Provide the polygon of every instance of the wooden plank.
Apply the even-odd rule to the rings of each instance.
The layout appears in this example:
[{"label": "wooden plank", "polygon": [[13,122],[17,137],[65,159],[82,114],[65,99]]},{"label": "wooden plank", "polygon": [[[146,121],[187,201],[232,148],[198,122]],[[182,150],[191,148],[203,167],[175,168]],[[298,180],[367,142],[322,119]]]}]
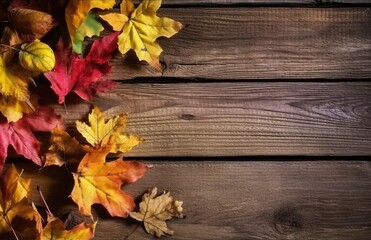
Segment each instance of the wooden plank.
[{"label": "wooden plank", "polygon": [[[171,39],[159,39],[161,44],[165,50],[162,56],[162,60],[165,68],[163,72],[163,76],[176,77],[218,79],[292,79],[325,78],[330,79],[369,78],[371,74],[371,13],[369,8],[220,8],[172,8],[159,10],[161,14],[176,19],[189,26]],[[113,62],[114,67],[110,77],[115,80],[131,79],[137,77],[160,76],[161,74],[148,67],[145,63],[141,65],[137,63],[136,57],[129,54],[124,59],[118,55]]]},{"label": "wooden plank", "polygon": [[[370,162],[347,161],[267,162],[178,162],[149,162],[155,166],[144,177],[134,184],[125,186],[125,191],[138,197],[148,189],[157,186],[159,191],[170,190],[175,199],[183,200],[186,216],[184,220],[172,220],[167,223],[175,232],[173,239],[314,239],[345,240],[352,239],[367,240],[371,234],[371,171]],[[77,208],[69,201],[64,201],[70,192],[72,186],[71,176],[66,175],[66,169],[63,167],[31,172],[25,170],[24,175],[34,174],[33,186],[40,185],[55,214],[59,216]],[[115,218],[110,219],[102,208],[94,208],[99,221],[95,239],[122,239],[135,228],[136,223]],[[143,229],[139,228],[130,239],[147,239]],[[42,205],[34,186],[33,194],[36,205]]]},{"label": "wooden plank", "polygon": [[73,98],[67,101],[67,113],[64,106],[57,105],[53,106],[62,116],[71,130],[76,119],[85,119],[93,104],[98,106],[111,116],[124,112],[129,112],[128,132],[133,132],[144,138],[145,142],[130,152],[127,156],[235,156],[258,155],[268,156],[277,155],[335,155],[339,156],[364,155],[371,155],[371,82],[340,82],[336,83],[304,82],[280,82],[250,83],[200,83],[166,84],[119,84],[116,90],[98,97],[91,103],[75,102]]},{"label": "wooden plank", "polygon": [[[233,5],[237,4],[250,5],[288,5],[292,4],[297,5],[311,5],[334,4],[371,4],[371,0],[163,0],[162,3],[163,6],[183,5],[194,6],[204,6],[211,5],[216,6],[220,5],[222,6],[229,5],[233,4]],[[138,4],[142,1],[138,0],[134,0],[135,4]]]}]

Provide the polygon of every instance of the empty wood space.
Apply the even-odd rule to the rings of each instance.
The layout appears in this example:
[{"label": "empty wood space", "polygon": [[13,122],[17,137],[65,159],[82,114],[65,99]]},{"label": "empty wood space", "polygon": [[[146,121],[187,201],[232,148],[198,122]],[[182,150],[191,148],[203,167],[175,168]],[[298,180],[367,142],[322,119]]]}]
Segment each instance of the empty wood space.
[{"label": "empty wood space", "polygon": [[[169,190],[175,199],[184,200],[186,219],[167,222],[175,232],[171,239],[298,239],[369,240],[371,232],[371,0],[338,0],[332,1],[302,0],[164,0],[158,15],[172,17],[188,26],[171,39],[158,39],[164,51],[161,58],[164,70],[158,73],[144,63],[139,63],[131,52],[125,57],[117,55],[112,62],[113,70],[109,77],[117,82],[117,89],[98,96],[88,103],[79,102],[73,96],[67,97],[66,106],[56,104],[54,96],[49,102],[65,120],[68,130],[77,135],[74,125],[76,120],[85,120],[92,107],[99,106],[109,117],[126,111],[129,115],[127,131],[143,137],[146,141],[124,156],[128,159],[140,160],[153,166],[145,176],[134,184],[123,186],[128,193],[138,196],[156,185],[160,191]],[[72,181],[64,166],[40,170],[30,164],[24,175],[34,177],[33,186],[40,185],[56,216],[62,216],[77,208],[71,200],[57,201],[70,195]],[[104,209],[94,205],[94,216],[99,219],[95,240],[124,239],[136,226],[135,222],[109,217]],[[140,228],[128,239],[153,239]],[[42,204],[34,188],[37,206]],[[24,164],[21,160],[15,160],[15,165]]]}]

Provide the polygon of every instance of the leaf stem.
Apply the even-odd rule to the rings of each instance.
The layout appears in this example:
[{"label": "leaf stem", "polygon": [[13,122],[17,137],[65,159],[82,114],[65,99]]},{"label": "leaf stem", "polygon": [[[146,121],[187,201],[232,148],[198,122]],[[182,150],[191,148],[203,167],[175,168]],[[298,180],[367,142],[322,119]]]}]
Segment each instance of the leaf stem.
[{"label": "leaf stem", "polygon": [[129,239],[130,236],[134,233],[135,233],[139,226],[140,226],[144,223],[143,222],[139,222],[136,226],[125,238],[125,239]]},{"label": "leaf stem", "polygon": [[41,197],[44,204],[47,210],[48,214],[50,214],[52,217],[53,215],[49,208],[48,204],[47,204],[45,199],[40,188],[40,186],[37,186],[37,190],[39,193],[40,197]]},{"label": "leaf stem", "polygon": [[23,51],[21,49],[15,48],[9,45],[4,44],[0,43],[1,46],[7,47],[13,50],[18,51]]},{"label": "leaf stem", "polygon": [[11,224],[7,216],[5,215],[4,214],[4,218],[9,227],[13,233],[15,238],[17,239],[15,240],[19,240],[18,236],[17,235],[15,230]]}]

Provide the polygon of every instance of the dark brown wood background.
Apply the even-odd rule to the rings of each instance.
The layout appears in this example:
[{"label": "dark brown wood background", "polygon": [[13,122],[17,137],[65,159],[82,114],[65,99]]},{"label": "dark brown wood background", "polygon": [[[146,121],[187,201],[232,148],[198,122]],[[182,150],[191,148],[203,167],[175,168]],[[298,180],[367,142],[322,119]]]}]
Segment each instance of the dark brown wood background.
[{"label": "dark brown wood background", "polygon": [[[117,56],[113,62],[114,68],[110,77],[119,82],[117,90],[97,97],[90,103],[76,103],[70,98],[65,106],[55,106],[72,131],[75,119],[85,119],[92,105],[97,105],[110,116],[123,112],[129,112],[128,131],[143,137],[146,141],[126,156],[130,159],[134,158],[155,166],[137,183],[123,187],[130,193],[137,196],[156,185],[160,191],[169,189],[174,197],[184,201],[186,219],[168,221],[169,227],[175,231],[173,239],[349,239],[366,240],[371,238],[371,163],[371,73],[371,0],[338,0],[334,1],[294,0],[164,0],[158,15],[166,15],[184,23],[188,26],[173,38],[159,40],[164,49],[162,56],[163,72],[158,74],[144,63],[138,63],[132,53],[124,58]],[[58,200],[70,193],[71,180],[65,168],[54,168],[37,172],[32,166],[35,183],[41,186],[57,216],[76,208],[70,201],[64,202]],[[95,213],[99,220],[95,239],[122,239],[136,227],[134,222],[108,218],[103,208],[95,207]],[[135,239],[152,238],[139,228],[130,238]]]}]

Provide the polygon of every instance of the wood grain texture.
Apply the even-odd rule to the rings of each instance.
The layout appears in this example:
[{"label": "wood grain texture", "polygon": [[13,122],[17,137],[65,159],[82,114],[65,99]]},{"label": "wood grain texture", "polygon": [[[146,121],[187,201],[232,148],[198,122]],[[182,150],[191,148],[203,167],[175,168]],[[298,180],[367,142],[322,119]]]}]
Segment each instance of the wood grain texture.
[{"label": "wood grain texture", "polygon": [[[205,162],[148,162],[155,166],[138,182],[124,187],[126,191],[138,197],[148,189],[157,186],[159,191],[170,190],[175,199],[183,200],[186,216],[184,220],[172,220],[167,223],[176,232],[171,239],[325,239],[332,240],[347,239],[368,240],[371,233],[371,168],[369,162],[338,161],[330,162],[325,161],[293,162],[228,162],[215,161]],[[37,184],[43,189],[49,189],[44,194],[56,216],[61,216],[76,208],[71,201],[63,201],[71,190],[71,178],[63,168],[47,168],[39,172],[34,169],[34,173],[28,169],[23,174],[27,175],[34,174],[33,193],[36,204],[42,206],[41,201],[35,189]],[[135,222],[109,218],[103,208],[94,207],[95,216],[99,218],[95,239],[99,240],[112,239],[122,239],[136,227]],[[143,229],[139,228],[130,239],[149,239]]]},{"label": "wood grain texture", "polygon": [[[234,4],[253,5],[257,4],[272,5],[285,5],[289,4],[302,5],[311,5],[334,4],[371,4],[371,0],[163,0],[162,3],[163,6],[185,5],[192,6],[206,6],[210,5],[217,6],[219,5],[224,6]],[[139,4],[142,0],[134,0],[134,4]]]},{"label": "wood grain texture", "polygon": [[98,97],[91,103],[75,103],[70,100],[66,103],[68,113],[63,106],[53,106],[63,117],[70,129],[73,130],[75,119],[85,119],[93,104],[99,106],[109,117],[124,112],[129,112],[128,132],[132,132],[144,138],[144,142],[128,154],[128,156],[234,156],[257,155],[269,156],[276,155],[305,155],[309,156],[332,155],[371,155],[371,82],[340,82],[336,83],[306,82],[280,82],[264,83],[256,82],[254,83],[200,83],[166,84],[119,84],[116,90]]},{"label": "wood grain texture", "polygon": [[[224,79],[280,79],[284,78],[299,79],[325,78],[330,79],[367,78],[371,77],[371,12],[369,8],[224,8],[172,8],[168,9],[160,9],[160,14],[173,18],[189,26],[171,39],[159,39],[164,49],[162,60],[164,64],[163,76],[191,78]],[[144,63],[138,64],[136,57],[130,54],[125,57],[117,56],[112,63],[114,66],[110,77],[115,80],[131,79],[137,77],[161,76],[161,73],[156,72]]]}]

